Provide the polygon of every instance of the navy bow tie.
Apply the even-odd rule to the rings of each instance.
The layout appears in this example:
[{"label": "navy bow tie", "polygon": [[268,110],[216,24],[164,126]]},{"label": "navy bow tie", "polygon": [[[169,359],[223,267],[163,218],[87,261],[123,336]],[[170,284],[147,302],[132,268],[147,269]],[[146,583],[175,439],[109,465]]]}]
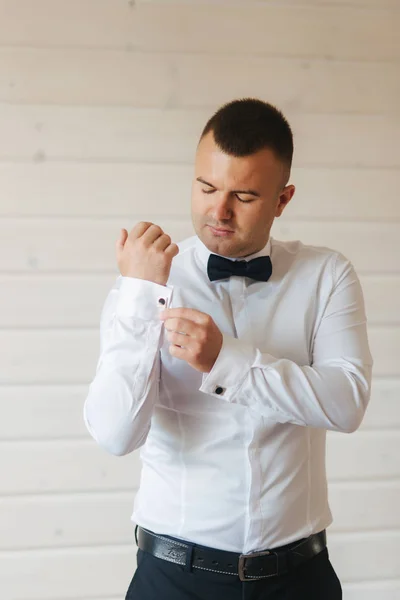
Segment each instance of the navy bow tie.
[{"label": "navy bow tie", "polygon": [[207,271],[210,281],[228,278],[232,276],[245,276],[260,281],[268,281],[272,273],[272,264],[269,256],[264,256],[253,259],[249,261],[241,260],[237,261],[233,261],[211,253],[208,260]]}]

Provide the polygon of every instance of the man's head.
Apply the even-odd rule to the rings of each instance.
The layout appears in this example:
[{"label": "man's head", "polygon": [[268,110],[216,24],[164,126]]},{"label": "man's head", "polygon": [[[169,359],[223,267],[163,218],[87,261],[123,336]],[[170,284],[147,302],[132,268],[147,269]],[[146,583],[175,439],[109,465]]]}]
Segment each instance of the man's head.
[{"label": "man's head", "polygon": [[289,179],[293,152],[293,139],[290,127],[283,115],[273,106],[257,99],[245,99],[234,101],[220,108],[210,119],[203,130],[196,153],[195,172],[192,190],[192,220],[197,235],[210,251],[228,257],[243,257],[261,250],[267,243],[274,218],[280,216],[294,194],[295,187],[287,184]]}]

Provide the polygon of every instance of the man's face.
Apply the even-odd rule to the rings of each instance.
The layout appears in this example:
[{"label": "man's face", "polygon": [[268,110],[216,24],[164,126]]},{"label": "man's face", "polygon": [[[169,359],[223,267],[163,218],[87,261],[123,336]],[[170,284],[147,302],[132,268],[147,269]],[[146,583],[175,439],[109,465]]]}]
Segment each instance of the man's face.
[{"label": "man's face", "polygon": [[196,155],[194,179],[192,189],[192,220],[197,235],[211,252],[228,257],[243,257],[254,253],[262,249],[268,241],[271,227],[275,217],[279,217],[294,194],[295,188],[291,185],[283,188],[284,178],[284,166],[270,149],[263,149],[252,155],[245,157],[236,157],[223,153],[216,144],[211,131],[200,141]]}]

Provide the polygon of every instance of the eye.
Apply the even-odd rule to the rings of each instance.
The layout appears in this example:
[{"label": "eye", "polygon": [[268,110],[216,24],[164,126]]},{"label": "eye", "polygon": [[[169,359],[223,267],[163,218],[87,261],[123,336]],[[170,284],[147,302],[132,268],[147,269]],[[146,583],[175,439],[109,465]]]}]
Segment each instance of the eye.
[{"label": "eye", "polygon": [[237,194],[235,194],[236,197],[240,202],[245,203],[250,203],[254,201],[253,197],[252,199],[245,199],[241,197]]},{"label": "eye", "polygon": [[215,192],[215,189],[202,189],[202,192],[206,194],[211,194]]}]

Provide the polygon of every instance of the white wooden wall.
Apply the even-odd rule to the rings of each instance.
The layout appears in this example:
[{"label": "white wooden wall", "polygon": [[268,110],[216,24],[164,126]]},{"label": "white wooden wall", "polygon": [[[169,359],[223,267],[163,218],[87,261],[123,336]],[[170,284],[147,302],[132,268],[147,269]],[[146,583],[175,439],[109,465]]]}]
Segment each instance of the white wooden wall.
[{"label": "white wooden wall", "polygon": [[82,424],[82,406],[98,355],[98,322],[102,304],[116,274],[114,243],[121,227],[131,228],[138,219],[152,219],[164,226],[177,242],[192,233],[189,218],[191,167],[197,138],[206,120],[221,103],[239,96],[255,95],[277,104],[287,115],[295,131],[296,157],[292,180],[299,190],[285,217],[277,222],[273,236],[335,247],[352,258],[364,285],[375,365],[374,395],[362,429],[353,435],[329,434],[328,457],[331,503],[336,521],[329,534],[332,561],[343,581],[346,600],[400,599],[400,197],[400,0],[291,0],[248,2],[142,2],[115,0],[0,0],[0,600],[121,600],[136,564],[130,515],[140,467],[136,453],[125,458],[109,457],[91,441]]}]

